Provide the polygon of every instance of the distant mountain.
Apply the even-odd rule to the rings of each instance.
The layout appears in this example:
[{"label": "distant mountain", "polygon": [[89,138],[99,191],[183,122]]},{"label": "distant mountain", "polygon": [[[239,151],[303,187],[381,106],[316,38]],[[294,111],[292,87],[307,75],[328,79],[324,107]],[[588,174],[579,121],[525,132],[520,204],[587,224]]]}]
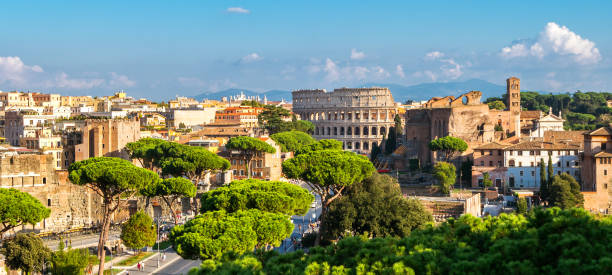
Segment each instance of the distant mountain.
[{"label": "distant mountain", "polygon": [[275,101],[279,101],[283,99],[287,101],[291,101],[292,99],[291,91],[279,90],[272,90],[261,93],[245,89],[239,89],[234,88],[215,92],[210,92],[204,93],[194,96],[195,99],[200,101],[206,99],[220,100],[224,97],[236,96],[242,93],[248,97],[255,96],[259,96],[262,100],[265,95],[268,100]]},{"label": "distant mountain", "polygon": [[395,101],[400,102],[404,102],[407,100],[427,100],[434,96],[438,97],[442,97],[451,95],[456,96],[471,91],[479,91],[483,92],[482,101],[489,97],[500,97],[506,90],[505,86],[495,84],[479,79],[471,79],[460,82],[443,82],[425,83],[409,86],[405,86],[397,84],[367,83],[364,87],[370,87],[374,86],[381,87],[388,87],[393,95]]},{"label": "distant mountain", "polygon": [[[424,83],[415,85],[407,86],[397,84],[381,83],[368,83],[360,87],[386,87],[390,89],[395,101],[400,102],[404,102],[407,100],[427,100],[433,97],[442,97],[450,95],[457,96],[464,93],[475,90],[483,92],[482,101],[489,97],[500,97],[506,90],[506,86],[494,84],[480,79],[471,79],[460,82],[444,82]],[[287,101],[292,101],[291,91],[279,90],[272,90],[261,93],[245,89],[237,89],[233,88],[216,92],[212,92],[202,93],[193,97],[199,101],[206,98],[219,100],[223,97],[226,97],[238,95],[242,92],[246,96],[260,96],[260,98],[266,96],[268,100],[277,101],[284,99]]]}]

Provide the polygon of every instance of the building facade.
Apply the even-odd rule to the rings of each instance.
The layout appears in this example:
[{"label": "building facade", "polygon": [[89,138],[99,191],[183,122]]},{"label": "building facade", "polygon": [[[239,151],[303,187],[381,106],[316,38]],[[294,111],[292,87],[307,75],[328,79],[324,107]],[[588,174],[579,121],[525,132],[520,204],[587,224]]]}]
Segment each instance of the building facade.
[{"label": "building facade", "polygon": [[292,92],[293,98],[293,112],[302,119],[312,122],[315,126],[313,137],[317,139],[335,139],[343,142],[344,149],[353,151],[362,154],[369,154],[372,147],[380,145],[383,139],[387,137],[388,129],[394,125],[394,118],[397,113],[396,105],[388,88],[340,88],[330,92],[323,90],[297,90]]},{"label": "building facade", "polygon": [[[251,178],[274,181],[280,180],[282,172],[282,168],[281,164],[284,159],[280,147],[271,139],[266,137],[260,139],[269,144],[276,149],[276,153],[257,152],[249,164],[249,168],[251,171]],[[219,154],[230,161],[231,169],[233,172],[233,178],[239,180],[248,178],[247,161],[245,152],[238,150],[225,150]]]},{"label": "building facade", "polygon": [[217,111],[215,115],[215,124],[223,125],[228,124],[238,124],[242,126],[251,128],[253,127],[257,127],[258,123],[258,115],[265,109],[260,107],[241,106],[236,107],[230,107]]},{"label": "building facade", "polygon": [[606,213],[612,213],[612,128],[607,126],[588,132],[584,134],[584,151],[582,165],[582,187],[585,200],[585,208],[595,212]]}]

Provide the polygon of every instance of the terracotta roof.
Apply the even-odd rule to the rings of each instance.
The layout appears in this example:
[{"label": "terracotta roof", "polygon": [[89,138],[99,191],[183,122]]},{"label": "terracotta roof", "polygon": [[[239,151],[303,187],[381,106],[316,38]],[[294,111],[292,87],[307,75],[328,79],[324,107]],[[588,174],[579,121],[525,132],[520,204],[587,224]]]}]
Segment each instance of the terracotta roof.
[{"label": "terracotta roof", "polygon": [[602,152],[604,151],[600,152],[594,155],[594,157],[612,157],[612,153],[608,152]]},{"label": "terracotta roof", "polygon": [[541,111],[537,110],[533,111],[521,111],[520,116],[521,119],[539,119],[541,116]]},{"label": "terracotta roof", "polygon": [[612,135],[612,129],[609,127],[602,127],[587,133],[585,133],[592,136],[607,135]]},{"label": "terracotta roof", "polygon": [[507,150],[579,150],[583,148],[583,144],[578,142],[558,142],[552,143],[554,142],[538,141],[525,141],[509,147],[504,148]]},{"label": "terracotta roof", "polygon": [[502,149],[507,147],[511,145],[509,144],[508,144],[497,142],[490,142],[492,143],[485,144],[475,148],[473,149],[477,150],[498,149]]},{"label": "terracotta roof", "polygon": [[409,152],[409,148],[403,144],[402,144],[392,152],[392,154],[397,155],[402,155],[408,152]]},{"label": "terracotta roof", "polygon": [[544,133],[544,141],[551,142],[566,141],[579,142],[583,142],[584,140],[584,134],[588,132],[589,131],[547,131],[545,132]]}]

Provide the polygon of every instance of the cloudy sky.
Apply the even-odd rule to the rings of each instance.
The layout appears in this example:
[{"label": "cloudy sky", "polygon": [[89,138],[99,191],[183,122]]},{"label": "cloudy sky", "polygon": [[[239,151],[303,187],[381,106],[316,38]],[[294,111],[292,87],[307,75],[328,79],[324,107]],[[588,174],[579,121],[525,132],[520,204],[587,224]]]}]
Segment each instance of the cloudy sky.
[{"label": "cloudy sky", "polygon": [[580,90],[612,91],[612,21],[610,1],[457,1],[369,1],[236,1],[208,0],[186,1],[141,1],[13,1],[2,4],[2,23],[0,27],[0,90],[26,90],[78,95],[82,94],[103,95],[122,89],[137,97],[147,97],[158,100],[180,95],[191,95],[230,88],[243,88],[261,91],[274,89],[329,88],[376,83],[416,84],[426,82],[458,81],[477,78],[500,84],[509,76],[521,77],[523,89],[562,92]]}]

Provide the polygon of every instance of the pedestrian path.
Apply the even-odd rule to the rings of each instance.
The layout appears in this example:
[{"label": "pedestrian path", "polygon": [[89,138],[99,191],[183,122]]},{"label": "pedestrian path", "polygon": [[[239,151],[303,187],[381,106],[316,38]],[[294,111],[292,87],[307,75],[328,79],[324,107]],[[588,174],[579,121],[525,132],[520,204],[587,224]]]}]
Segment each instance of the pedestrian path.
[{"label": "pedestrian path", "polygon": [[[126,274],[128,271],[130,275],[137,275],[152,274],[156,271],[173,262],[182,258],[171,249],[169,249],[166,251],[155,255],[148,258],[144,261],[144,270],[138,271],[137,264],[128,268],[124,268],[124,272],[119,273],[122,275]],[[162,262],[162,257],[160,256],[164,254],[165,252],[166,257]],[[158,265],[158,258],[159,260],[159,268]],[[119,268],[118,266],[114,268]]]}]

